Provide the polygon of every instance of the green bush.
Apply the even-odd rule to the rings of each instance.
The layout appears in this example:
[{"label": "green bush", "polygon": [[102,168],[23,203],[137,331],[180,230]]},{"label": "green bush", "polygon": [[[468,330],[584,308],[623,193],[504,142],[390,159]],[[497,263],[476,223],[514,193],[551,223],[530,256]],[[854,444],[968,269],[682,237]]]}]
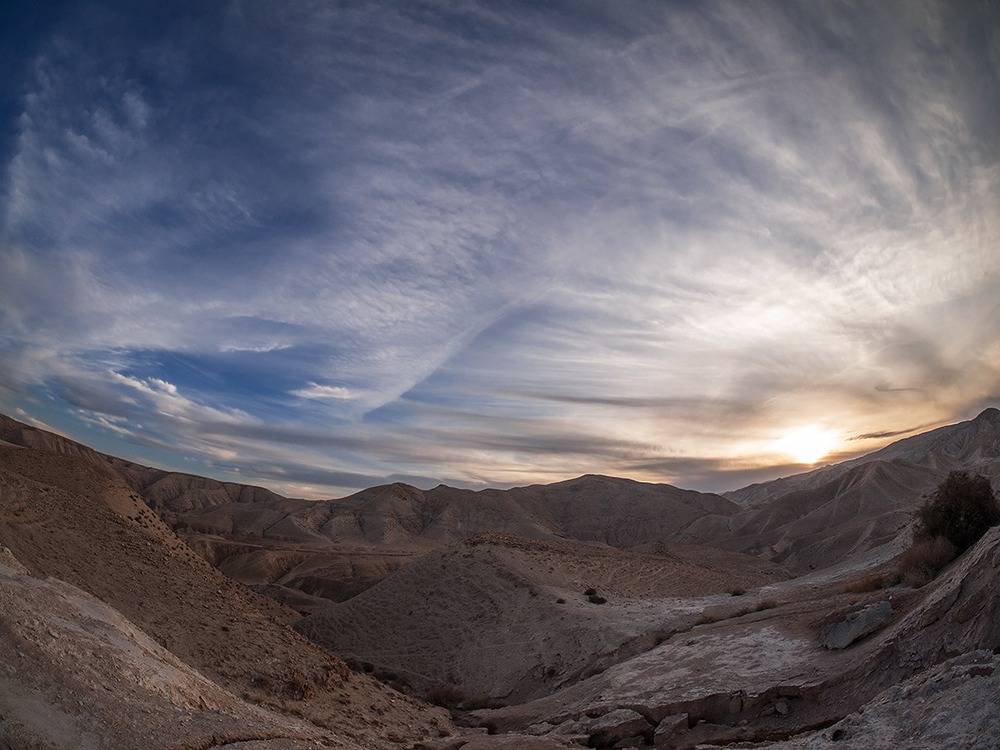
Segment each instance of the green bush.
[{"label": "green bush", "polygon": [[950,541],[959,554],[971,547],[990,527],[1000,523],[1000,509],[989,480],[981,475],[972,475],[964,471],[952,471],[917,511],[917,524],[914,534],[914,542],[942,537]]}]

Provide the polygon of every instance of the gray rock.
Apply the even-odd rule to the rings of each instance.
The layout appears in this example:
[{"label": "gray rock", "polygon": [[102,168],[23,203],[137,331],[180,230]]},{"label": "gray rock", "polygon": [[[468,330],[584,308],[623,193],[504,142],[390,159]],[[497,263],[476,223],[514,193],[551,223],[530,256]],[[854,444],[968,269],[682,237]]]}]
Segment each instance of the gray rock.
[{"label": "gray rock", "polygon": [[11,550],[4,546],[0,546],[0,565],[5,566],[13,570],[20,575],[31,576],[30,572],[15,556]]},{"label": "gray rock", "polygon": [[568,719],[555,726],[549,733],[555,735],[566,736],[587,735],[587,732],[580,721],[572,719]]},{"label": "gray rock", "polygon": [[630,709],[619,708],[608,713],[595,720],[589,727],[592,746],[608,746],[632,737],[645,735],[651,733],[653,728],[643,715]]},{"label": "gray rock", "polygon": [[660,750],[671,748],[674,746],[673,740],[677,735],[688,732],[688,713],[681,713],[667,716],[659,723],[654,733],[654,747]]},{"label": "gray rock", "polygon": [[842,621],[828,625],[822,630],[821,637],[822,645],[829,649],[842,649],[878,630],[894,614],[890,601],[883,600],[851,613]]}]

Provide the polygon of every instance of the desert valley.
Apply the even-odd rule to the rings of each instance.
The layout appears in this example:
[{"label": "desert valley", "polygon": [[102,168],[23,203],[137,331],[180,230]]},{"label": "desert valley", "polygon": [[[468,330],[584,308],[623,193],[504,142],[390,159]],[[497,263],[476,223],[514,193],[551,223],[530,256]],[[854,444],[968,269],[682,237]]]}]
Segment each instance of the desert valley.
[{"label": "desert valley", "polygon": [[0,424],[0,748],[292,749],[303,748],[466,750],[566,748],[964,748],[1000,746],[1000,586],[1000,529],[995,528],[924,586],[899,578],[898,557],[910,545],[915,510],[952,470],[972,471],[1000,484],[1000,411],[989,408],[974,419],[898,441],[868,456],[720,495],[601,476],[506,490],[421,489],[397,483],[329,501],[293,500],[263,489],[139,466],[3,416]]}]

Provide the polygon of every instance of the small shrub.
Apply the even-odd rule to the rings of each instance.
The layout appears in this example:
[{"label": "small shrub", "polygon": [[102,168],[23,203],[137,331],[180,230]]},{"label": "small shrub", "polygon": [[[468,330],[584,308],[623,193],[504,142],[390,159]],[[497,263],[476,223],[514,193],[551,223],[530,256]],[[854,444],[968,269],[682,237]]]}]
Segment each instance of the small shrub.
[{"label": "small shrub", "polygon": [[735,597],[744,595],[746,592],[745,588],[737,587],[730,591],[731,596]]},{"label": "small shrub", "polygon": [[887,580],[882,574],[872,573],[862,578],[851,582],[842,587],[845,593],[867,593],[883,589],[887,587]]},{"label": "small shrub", "polygon": [[981,475],[971,475],[964,471],[952,471],[917,511],[917,523],[914,535],[914,542],[943,537],[952,543],[959,554],[971,547],[992,526],[1000,524],[1000,509],[989,480]]},{"label": "small shrub", "polygon": [[912,546],[901,555],[898,562],[898,572],[903,582],[913,587],[923,586],[931,580],[949,563],[979,540],[989,527],[1000,524],[1000,508],[989,480],[981,475],[972,475],[964,471],[951,471],[947,477],[917,510]]},{"label": "small shrub", "polygon": [[588,588],[584,591],[584,595],[589,597],[597,595],[597,592],[595,588]]},{"label": "small shrub", "polygon": [[285,678],[284,693],[289,697],[298,700],[306,700],[313,697],[316,693],[317,685],[315,681],[305,674],[298,670],[295,670]]},{"label": "small shrub", "polygon": [[588,598],[589,601],[594,604],[603,604],[607,602],[606,598],[595,594],[593,595],[589,595]]},{"label": "small shrub", "polygon": [[958,551],[954,544],[945,537],[940,536],[927,539],[916,540],[913,545],[902,553],[898,562],[898,571],[903,583],[914,588],[918,588],[928,583],[947,565],[958,556]]}]

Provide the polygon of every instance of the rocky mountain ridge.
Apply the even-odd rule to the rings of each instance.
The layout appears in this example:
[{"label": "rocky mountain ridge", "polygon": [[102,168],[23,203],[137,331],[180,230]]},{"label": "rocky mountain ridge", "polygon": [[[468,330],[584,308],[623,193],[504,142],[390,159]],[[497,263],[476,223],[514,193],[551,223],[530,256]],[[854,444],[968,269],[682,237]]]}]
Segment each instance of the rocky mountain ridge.
[{"label": "rocky mountain ridge", "polygon": [[932,471],[945,473],[956,468],[977,472],[994,479],[1000,477],[1000,448],[997,441],[1000,434],[1000,409],[990,407],[984,410],[973,419],[945,426],[897,440],[878,450],[847,461],[828,465],[790,477],[754,484],[721,494],[745,508],[794,491],[814,488],[830,482],[852,469],[874,461],[882,461],[922,467]]},{"label": "rocky mountain ridge", "polygon": [[[908,541],[913,508],[954,467],[996,476],[1000,449],[1000,412],[988,410],[975,419],[901,441],[868,457],[753,489],[753,502],[592,475],[552,485],[480,492],[389,485],[321,504],[283,498],[266,490],[138,466],[0,416],[0,629],[0,745],[16,749],[73,747],[287,749],[308,747],[461,750],[725,746],[884,748],[987,747],[1000,729],[991,700],[998,677],[1000,530],[995,529],[927,586],[916,590],[896,581],[893,558]],[[918,699],[949,720],[932,722],[911,704]],[[452,717],[420,698],[451,708]]]}]

